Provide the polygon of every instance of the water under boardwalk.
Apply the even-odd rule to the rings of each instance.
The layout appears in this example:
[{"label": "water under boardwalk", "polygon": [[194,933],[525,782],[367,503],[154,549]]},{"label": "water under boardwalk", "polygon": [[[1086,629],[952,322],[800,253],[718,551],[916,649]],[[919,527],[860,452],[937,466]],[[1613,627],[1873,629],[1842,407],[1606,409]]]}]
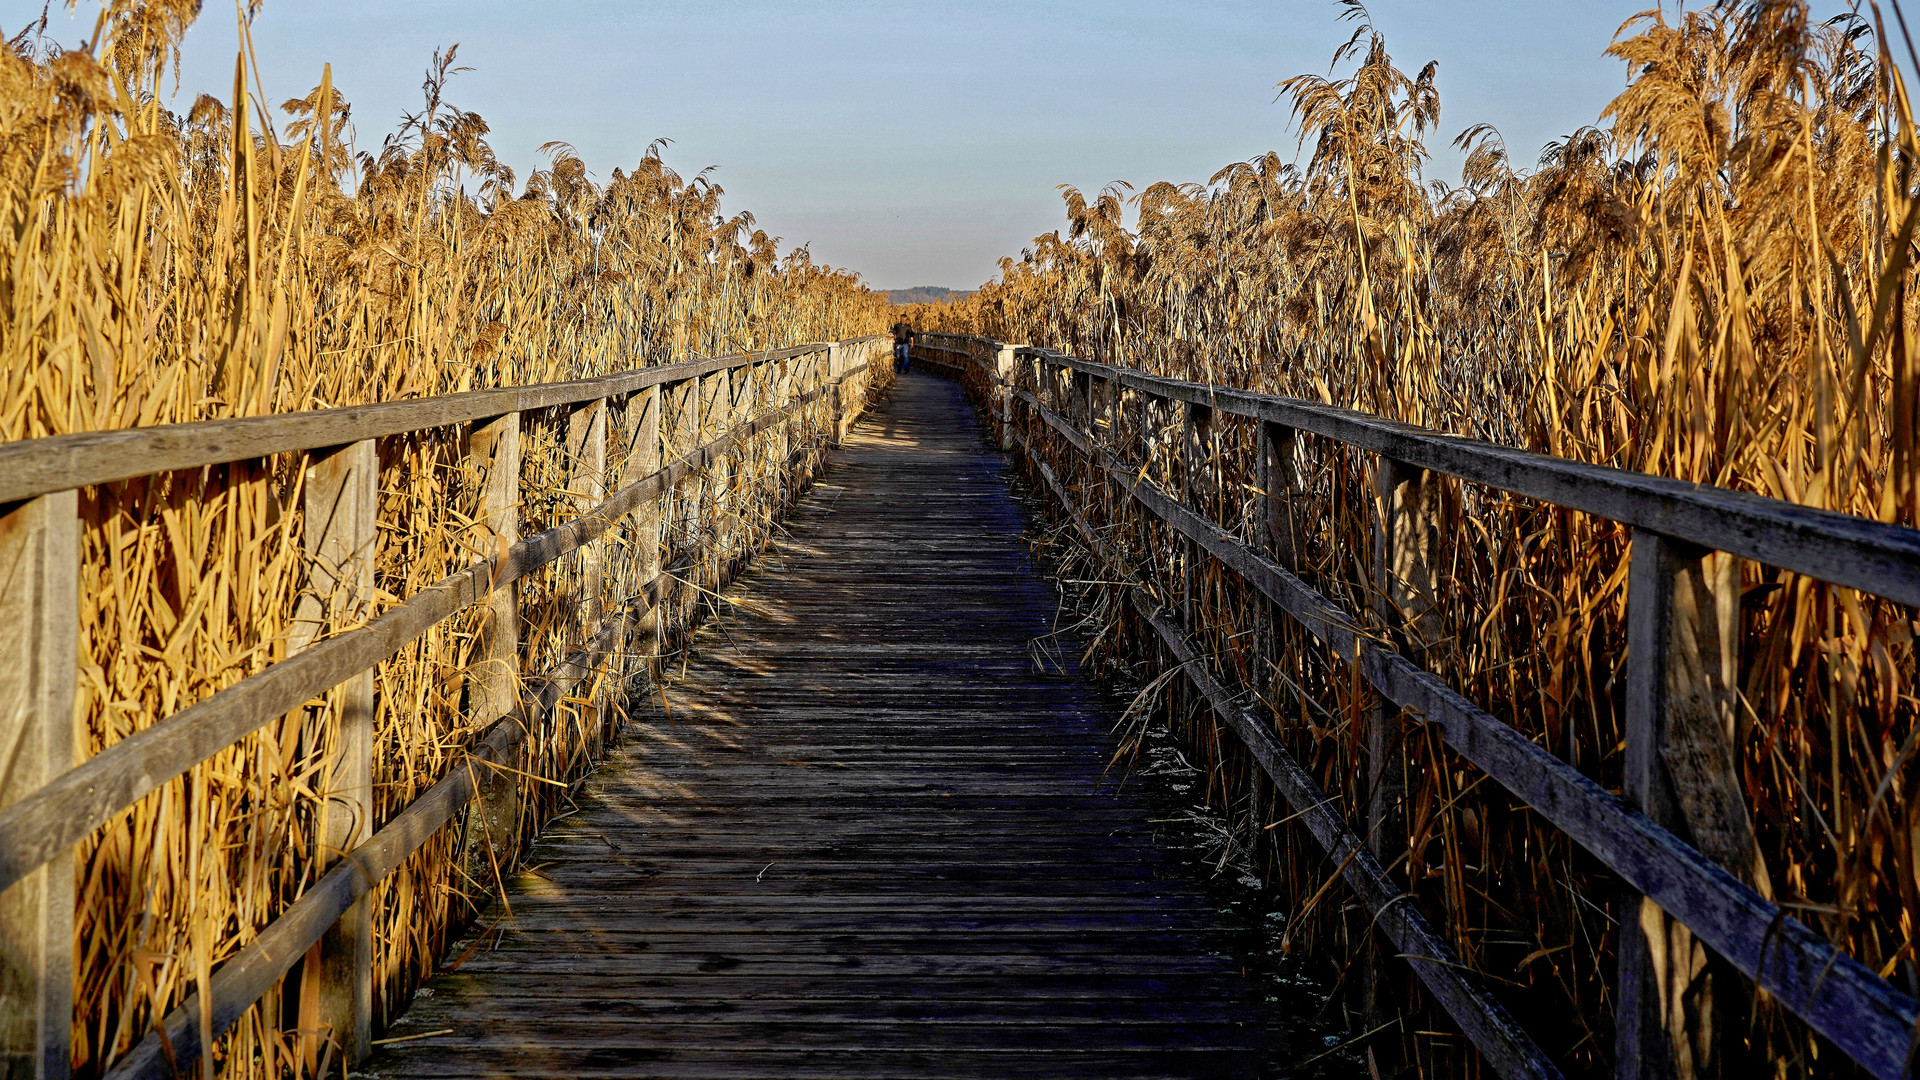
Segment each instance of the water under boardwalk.
[{"label": "water under boardwalk", "polygon": [[788,532],[732,590],[730,616],[700,632],[688,667],[666,692],[672,714],[653,714],[589,784],[578,813],[557,823],[534,849],[539,872],[516,879],[498,939],[434,981],[391,1035],[446,1032],[388,1046],[365,1067],[381,1077],[576,1076],[1214,1077],[1257,1075],[1261,1027],[1215,907],[1152,836],[1145,806],[1106,777],[1111,712],[1080,679],[1035,672],[1027,641],[1053,629],[1054,598],[1027,563],[1024,511],[1008,496],[1004,461],[982,444],[957,386],[916,372],[857,427],[829,474],[788,521]]}]

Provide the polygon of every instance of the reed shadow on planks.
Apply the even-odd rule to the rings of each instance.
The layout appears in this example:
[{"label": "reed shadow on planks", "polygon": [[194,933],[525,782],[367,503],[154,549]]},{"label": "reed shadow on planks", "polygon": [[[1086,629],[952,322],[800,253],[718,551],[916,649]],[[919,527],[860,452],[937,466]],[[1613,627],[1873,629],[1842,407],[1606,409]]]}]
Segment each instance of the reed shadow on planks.
[{"label": "reed shadow on planks", "polygon": [[544,836],[482,938],[454,948],[458,963],[432,980],[389,1036],[424,1036],[388,1045],[366,1067],[382,1077],[1252,1077],[1270,1073],[1275,1034],[1246,975],[1244,935],[1184,853],[1155,842],[1154,810],[1138,786],[1107,775],[1114,704],[1077,676],[1036,672],[1026,643],[1053,630],[1057,599],[1029,564],[1026,515],[1010,494],[1005,461],[982,445],[957,385],[915,372],[861,423],[765,557],[725,594],[722,616],[697,634],[685,669],[582,793],[579,810]]}]

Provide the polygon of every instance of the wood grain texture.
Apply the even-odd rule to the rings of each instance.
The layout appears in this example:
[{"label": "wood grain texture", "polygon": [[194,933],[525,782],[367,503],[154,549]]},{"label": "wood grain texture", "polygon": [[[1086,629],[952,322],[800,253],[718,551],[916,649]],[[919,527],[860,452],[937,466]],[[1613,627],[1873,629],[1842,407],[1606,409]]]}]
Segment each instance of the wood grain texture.
[{"label": "wood grain texture", "polygon": [[[0,669],[0,807],[12,807],[33,796],[73,764],[79,629],[80,528],[76,493],[51,494],[14,507],[0,507],[0,654],[11,661]],[[75,874],[71,857],[38,870],[8,887],[0,885],[0,1074],[14,1080],[63,1080],[70,1075],[69,1043],[72,1009]]]},{"label": "wood grain texture", "polygon": [[476,939],[462,947],[390,1035],[452,1031],[385,1047],[365,1067],[385,1078],[478,1076],[871,1077],[1224,1077],[1257,1075],[1259,1030],[1247,991],[1205,896],[1150,839],[1144,807],[1106,778],[1109,715],[1078,677],[1034,671],[1027,642],[1054,629],[1055,599],[1028,566],[1023,515],[1006,490],[1003,461],[982,447],[957,387],[915,372],[851,434],[835,465],[791,517],[786,534],[721,602],[728,613],[700,633],[685,671],[587,790],[582,807],[534,846],[533,865]]}]

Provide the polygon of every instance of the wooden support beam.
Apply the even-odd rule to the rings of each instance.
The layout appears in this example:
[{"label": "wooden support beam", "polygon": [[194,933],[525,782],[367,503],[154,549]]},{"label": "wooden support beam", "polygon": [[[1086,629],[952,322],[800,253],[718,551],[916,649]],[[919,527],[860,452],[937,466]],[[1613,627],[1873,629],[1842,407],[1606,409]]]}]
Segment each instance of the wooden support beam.
[{"label": "wooden support beam", "polygon": [[[496,583],[483,603],[484,613],[477,642],[469,659],[467,716],[474,725],[486,725],[513,712],[520,692],[518,581]],[[469,451],[480,494],[478,510],[483,543],[489,554],[500,555],[519,540],[521,453],[521,416],[511,413],[477,424],[471,433]],[[484,783],[468,827],[469,872],[477,882],[493,880],[496,868],[503,873],[516,850],[519,830],[518,778],[498,772]],[[519,769],[518,760],[507,764]]]},{"label": "wooden support beam", "polygon": [[[74,767],[75,761],[75,699],[78,653],[78,580],[80,535],[76,493],[68,489],[0,507],[0,655],[9,659],[0,669],[0,809],[13,804]],[[0,894],[0,1074],[19,1080],[64,1080],[70,1074],[74,945],[74,868],[71,853],[39,867]]]},{"label": "wooden support beam", "polygon": [[838,381],[848,368],[848,360],[841,343],[835,343],[829,349],[827,369],[828,378],[834,381],[832,396],[832,433],[830,442],[833,447],[837,448],[843,445],[851,422],[851,407],[846,388]]},{"label": "wooden support beam", "polygon": [[[669,423],[664,449],[666,463],[678,463],[699,444],[701,396],[699,380],[689,379],[669,388],[670,399],[662,421]],[[663,567],[667,555],[694,545],[698,519],[700,475],[696,472],[674,484],[666,535],[663,539]],[[661,644],[663,652],[685,621],[685,610],[694,594],[688,583],[676,577],[661,582]],[[683,568],[677,572],[689,576],[693,571]]]},{"label": "wooden support beam", "polygon": [[[1290,571],[1298,573],[1300,545],[1296,530],[1300,509],[1295,505],[1305,488],[1300,475],[1298,436],[1296,429],[1266,422],[1257,422],[1255,496],[1252,502],[1254,548]],[[1281,628],[1286,620],[1265,597],[1256,597],[1253,685],[1267,694],[1270,701],[1282,700],[1278,680],[1272,677],[1281,654]]]},{"label": "wooden support beam", "polygon": [[[288,652],[301,653],[316,641],[362,625],[373,618],[380,464],[374,439],[310,453],[303,483],[303,545],[307,568],[307,584],[297,601]],[[331,1039],[346,1062],[360,1062],[370,1051],[372,1021],[373,916],[369,899],[363,897],[312,947],[303,966],[300,986],[301,1054],[309,1069],[317,1067],[323,1038]],[[350,676],[327,694],[328,728],[323,737],[330,766],[321,789],[318,866],[326,868],[372,835],[375,722],[375,669],[369,667]]]},{"label": "wooden support beam", "polygon": [[1254,527],[1262,545],[1277,564],[1298,574],[1303,549],[1297,523],[1300,519],[1295,505],[1305,490],[1299,462],[1299,432],[1291,427],[1264,421],[1259,424],[1258,449],[1256,466],[1260,513]]},{"label": "wooden support beam", "polygon": [[[1419,658],[1424,652],[1427,616],[1432,607],[1433,520],[1430,506],[1433,484],[1425,471],[1391,459],[1380,459],[1375,474],[1375,512],[1373,526],[1373,611],[1404,652]],[[1371,719],[1368,736],[1368,807],[1370,848],[1391,871],[1406,853],[1404,717],[1399,709],[1378,696],[1369,707]]]},{"label": "wooden support beam", "polygon": [[[622,485],[655,473],[662,466],[662,410],[666,395],[662,387],[648,387],[629,400],[626,416],[629,445]],[[664,518],[660,501],[650,501],[634,514],[629,533],[635,554],[634,585],[642,589],[655,585],[661,571]],[[642,664],[650,664],[660,653],[660,605],[648,605],[627,630],[622,644],[616,647],[617,665],[630,653]],[[622,597],[624,611],[630,598]]]},{"label": "wooden support beam", "polygon": [[1001,345],[996,351],[991,370],[993,377],[990,388],[997,411],[998,429],[1000,449],[1004,452],[1013,450],[1015,429],[1012,409],[1013,399],[1012,392],[1015,373],[1015,359],[1017,346]]},{"label": "wooden support beam", "polygon": [[[1733,558],[1638,528],[1634,530],[1629,571],[1625,784],[1629,802],[1767,898],[1771,884],[1758,849],[1734,746],[1737,664],[1737,563]],[[1758,1063],[1743,1061],[1738,1048],[1751,1010],[1751,990],[1743,978],[1654,902],[1637,894],[1625,898],[1621,909],[1616,1036],[1616,1075],[1633,1080],[1686,1080],[1739,1076]]]},{"label": "wooden support beam", "polygon": [[[730,500],[728,496],[733,460],[729,457],[713,463],[706,470],[701,480],[702,502],[698,527],[703,535],[700,586],[710,592],[717,592],[724,573],[723,539]],[[703,444],[721,435],[730,426],[732,411],[731,382],[724,372],[702,378],[702,407],[698,441]]]},{"label": "wooden support beam", "polygon": [[[1421,618],[1426,614],[1432,595],[1429,568],[1433,553],[1427,496],[1430,485],[1425,471],[1391,459],[1378,459],[1374,478],[1373,553],[1371,606],[1378,621],[1404,650],[1421,656]],[[1367,697],[1367,846],[1391,877],[1404,883],[1409,840],[1407,815],[1408,765],[1405,737],[1407,718],[1400,708],[1370,688],[1362,691]],[[1393,977],[1387,960],[1376,946],[1363,983],[1363,1009],[1370,1025],[1385,1022],[1395,994],[1383,990],[1382,982]]]},{"label": "wooden support beam", "polygon": [[[1181,497],[1187,505],[1206,520],[1216,521],[1217,484],[1212,460],[1214,412],[1203,404],[1188,403],[1173,407],[1182,418],[1180,455]],[[1189,539],[1182,538],[1179,543],[1183,571],[1180,607],[1183,624],[1188,632],[1195,632],[1203,613],[1203,606],[1200,594],[1206,582],[1199,566],[1200,547]]]},{"label": "wooden support beam", "polygon": [[[567,415],[566,454],[568,503],[571,516],[585,515],[605,499],[608,489],[608,449],[611,402],[603,397],[578,406]],[[597,632],[606,621],[608,608],[604,543],[596,540],[579,550],[579,592],[576,598],[576,616],[583,637]],[[568,774],[607,736],[611,706],[609,680],[601,677],[590,681],[591,707],[569,707],[568,716],[574,720],[576,745],[567,751]]]}]

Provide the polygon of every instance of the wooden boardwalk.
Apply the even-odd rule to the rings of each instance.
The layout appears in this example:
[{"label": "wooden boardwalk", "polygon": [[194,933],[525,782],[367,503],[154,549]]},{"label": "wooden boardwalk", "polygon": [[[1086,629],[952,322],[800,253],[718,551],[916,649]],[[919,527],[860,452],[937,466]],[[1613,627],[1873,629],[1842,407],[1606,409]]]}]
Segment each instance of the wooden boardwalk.
[{"label": "wooden boardwalk", "polygon": [[731,614],[700,632],[689,664],[666,692],[670,713],[651,714],[587,788],[578,813],[555,824],[533,850],[536,869],[512,883],[510,913],[450,971],[435,977],[390,1036],[434,1035],[385,1046],[363,1069],[380,1077],[1225,1077],[1258,1075],[1260,1026],[1224,931],[1200,890],[1153,841],[1146,806],[1103,781],[1112,715],[1080,680],[1035,672],[1027,642],[1053,629],[1054,597],[1028,566],[1022,509],[1008,496],[1005,462],[983,446],[957,386],[916,372],[861,424],[775,546],[730,592]]}]

